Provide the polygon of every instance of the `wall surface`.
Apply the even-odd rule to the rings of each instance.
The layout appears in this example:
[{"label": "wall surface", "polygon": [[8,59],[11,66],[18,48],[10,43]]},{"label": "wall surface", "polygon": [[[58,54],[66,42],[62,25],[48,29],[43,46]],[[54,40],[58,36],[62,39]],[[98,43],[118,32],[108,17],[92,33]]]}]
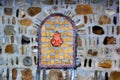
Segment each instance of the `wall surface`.
[{"label": "wall surface", "polygon": [[[119,0],[0,0],[0,80],[110,80],[108,79],[115,80],[120,80],[120,77],[117,75],[120,75],[120,28],[119,5]],[[63,42],[56,47],[51,41],[56,31],[60,32],[60,37]],[[48,19],[47,17],[56,13],[61,14],[68,18],[62,17],[57,17]],[[65,20],[71,21],[71,24],[70,24]],[[54,69],[58,67],[60,69]],[[44,22],[46,24],[43,24],[43,20]],[[113,71],[117,71],[116,73]],[[45,21],[46,18],[46,23]]]}]

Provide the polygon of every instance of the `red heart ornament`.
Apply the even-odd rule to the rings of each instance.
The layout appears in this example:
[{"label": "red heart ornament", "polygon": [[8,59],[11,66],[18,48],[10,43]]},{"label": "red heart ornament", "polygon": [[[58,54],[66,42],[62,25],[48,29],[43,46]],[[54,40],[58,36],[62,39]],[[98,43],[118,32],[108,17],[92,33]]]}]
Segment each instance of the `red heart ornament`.
[{"label": "red heart ornament", "polygon": [[60,47],[62,45],[63,41],[59,32],[57,30],[54,34],[52,39],[51,42],[54,47]]}]

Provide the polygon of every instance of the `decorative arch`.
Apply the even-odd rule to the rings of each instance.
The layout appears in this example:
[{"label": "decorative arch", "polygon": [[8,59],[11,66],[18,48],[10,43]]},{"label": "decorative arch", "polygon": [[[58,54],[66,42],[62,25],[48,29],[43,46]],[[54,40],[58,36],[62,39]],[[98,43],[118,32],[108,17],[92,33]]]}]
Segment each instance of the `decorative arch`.
[{"label": "decorative arch", "polygon": [[76,64],[75,60],[76,46],[76,31],[74,23],[70,17],[64,15],[64,14],[59,13],[56,13],[52,14],[45,18],[41,23],[38,29],[38,60],[39,58],[38,63],[38,67],[41,68],[74,68],[75,66],[75,62]]}]

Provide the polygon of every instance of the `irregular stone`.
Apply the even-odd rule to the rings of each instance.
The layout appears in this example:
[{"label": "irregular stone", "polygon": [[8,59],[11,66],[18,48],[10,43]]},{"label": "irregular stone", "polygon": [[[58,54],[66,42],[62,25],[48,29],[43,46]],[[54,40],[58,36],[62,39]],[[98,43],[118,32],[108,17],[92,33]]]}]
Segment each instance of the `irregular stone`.
[{"label": "irregular stone", "polygon": [[14,49],[12,44],[7,44],[7,46],[5,48],[5,53],[12,54],[14,53]]},{"label": "irregular stone", "polygon": [[12,70],[12,79],[15,80],[16,80],[17,76],[17,70],[18,69],[14,68]]},{"label": "irregular stone", "polygon": [[84,17],[84,23],[87,24],[88,18],[85,14]]},{"label": "irregular stone", "polygon": [[2,47],[0,45],[0,54],[2,54]]},{"label": "irregular stone", "polygon": [[111,68],[112,66],[112,60],[104,60],[103,62],[99,62],[98,66],[104,68]]},{"label": "irregular stone", "polygon": [[26,9],[22,7],[21,12],[21,18],[24,18],[26,16],[25,12],[26,14],[25,10]]},{"label": "irregular stone", "polygon": [[[45,0],[41,2],[44,4],[50,5],[54,4],[54,0]],[[57,2],[57,1],[56,0],[56,2]]]},{"label": "irregular stone", "polygon": [[70,77],[68,69],[65,73],[66,74],[65,79],[66,80],[70,80]]},{"label": "irregular stone", "polygon": [[93,20],[96,21],[98,20],[98,14],[97,13],[93,13]]},{"label": "irregular stone", "polygon": [[104,34],[104,31],[102,27],[96,25],[92,27],[92,30],[94,34],[100,35]]},{"label": "irregular stone", "polygon": [[29,7],[27,11],[30,16],[32,17],[39,13],[40,11],[41,13],[41,8],[39,7]]},{"label": "irregular stone", "polygon": [[117,35],[119,35],[120,33],[120,26],[117,26]]},{"label": "irregular stone", "polygon": [[104,15],[101,15],[98,21],[99,24],[102,25],[107,24],[111,24],[111,20],[108,16]]},{"label": "irregular stone", "polygon": [[110,74],[110,80],[119,80],[120,78],[120,71],[112,71]]},{"label": "irregular stone", "polygon": [[93,49],[89,49],[88,52],[89,55],[93,56],[97,56],[98,55],[98,51]]},{"label": "irregular stone", "polygon": [[12,15],[13,11],[13,9],[11,8],[5,8],[4,11],[5,16],[6,15],[10,15],[8,16]]},{"label": "irregular stone", "polygon": [[24,54],[24,50],[25,52],[24,47],[25,46],[21,46],[21,52],[23,56]]},{"label": "irregular stone", "polygon": [[57,70],[53,69],[52,71],[51,69],[48,75],[48,79],[51,80],[64,80],[62,72],[59,70]]},{"label": "irregular stone", "polygon": [[0,6],[4,6],[3,5],[0,1]]},{"label": "irregular stone", "polygon": [[23,45],[28,44],[30,43],[30,39],[27,37],[23,35],[22,36],[21,44]]},{"label": "irregular stone", "polygon": [[116,42],[116,38],[115,38],[112,36],[106,36],[104,39],[103,43],[104,45],[115,44]]},{"label": "irregular stone", "polygon": [[28,18],[23,18],[25,19],[19,20],[17,21],[21,24],[20,25],[27,27],[31,26],[33,23],[33,21],[32,20]]},{"label": "irregular stone", "polygon": [[2,24],[4,24],[5,23],[4,16],[2,16]]},{"label": "irregular stone", "polygon": [[16,65],[20,64],[19,63],[19,59],[20,58],[16,57]]},{"label": "irregular stone", "polygon": [[32,65],[32,61],[31,57],[27,56],[23,59],[23,62],[24,66],[31,66]]},{"label": "irregular stone", "polygon": [[80,15],[91,14],[93,13],[93,7],[89,5],[85,4],[80,4],[79,6],[78,4],[75,10],[76,14]]},{"label": "irregular stone", "polygon": [[78,30],[84,27],[85,25],[86,24],[81,24],[77,26],[76,25],[77,30]]},{"label": "irregular stone", "polygon": [[82,40],[80,36],[79,37],[78,35],[77,40],[78,47],[82,47]]},{"label": "irregular stone", "polygon": [[7,35],[14,35],[15,34],[14,27],[13,25],[6,25],[4,29],[4,34]]},{"label": "irregular stone", "polygon": [[33,54],[34,53],[38,52],[38,46],[33,46],[31,47],[32,49]]},{"label": "irregular stone", "polygon": [[116,26],[117,22],[117,17],[115,15],[113,18],[113,22]]},{"label": "irregular stone", "polygon": [[116,10],[117,12],[118,14],[120,9],[119,8],[119,5]]},{"label": "irregular stone", "polygon": [[16,20],[14,16],[12,19],[12,24],[16,24]]},{"label": "irregular stone", "polygon": [[76,2],[72,0],[65,0],[65,4],[76,4]]},{"label": "irregular stone", "polygon": [[110,8],[104,10],[107,15],[111,16],[115,14],[115,11],[112,9],[108,9]]},{"label": "irregular stone", "polygon": [[25,68],[25,69],[21,71],[21,80],[33,80],[32,70],[28,68]]},{"label": "irregular stone", "polygon": [[19,9],[17,9],[16,12],[16,17],[19,17]]},{"label": "irregular stone", "polygon": [[11,36],[10,40],[11,38],[11,43],[14,43],[14,36]]}]

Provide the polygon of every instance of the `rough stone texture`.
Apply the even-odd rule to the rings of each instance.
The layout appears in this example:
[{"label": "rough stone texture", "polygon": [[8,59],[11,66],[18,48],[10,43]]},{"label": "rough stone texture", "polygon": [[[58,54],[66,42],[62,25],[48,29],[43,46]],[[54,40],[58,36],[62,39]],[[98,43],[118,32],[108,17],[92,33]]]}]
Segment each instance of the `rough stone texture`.
[{"label": "rough stone texture", "polygon": [[27,37],[23,35],[22,36],[21,44],[26,45],[24,44],[29,44],[30,43],[30,39]]},{"label": "rough stone texture", "polygon": [[29,15],[33,17],[34,16],[40,12],[41,12],[41,8],[39,7],[29,7],[27,11]]},{"label": "rough stone texture", "polygon": [[104,34],[104,31],[102,27],[98,26],[93,26],[92,29],[93,33],[96,34],[100,35]]},{"label": "rough stone texture", "polygon": [[56,70],[54,69],[50,71],[48,77],[49,80],[64,80],[62,72],[60,70]]},{"label": "rough stone texture", "polygon": [[5,8],[4,11],[5,15],[12,15],[13,11],[13,9],[11,8]]},{"label": "rough stone texture", "polygon": [[108,16],[104,15],[101,15],[98,22],[100,25],[109,24],[111,24],[111,20]]},{"label": "rough stone texture", "polygon": [[84,4],[80,4],[79,6],[78,4],[75,10],[76,14],[80,15],[91,14],[93,13],[93,9],[92,6]]},{"label": "rough stone texture", "polygon": [[15,34],[14,27],[13,25],[6,25],[4,29],[4,34],[7,35],[14,35]]},{"label": "rough stone texture", "polygon": [[33,80],[32,77],[32,73],[31,69],[27,68],[25,68],[25,69],[21,71],[22,76],[21,79],[24,80]]}]

